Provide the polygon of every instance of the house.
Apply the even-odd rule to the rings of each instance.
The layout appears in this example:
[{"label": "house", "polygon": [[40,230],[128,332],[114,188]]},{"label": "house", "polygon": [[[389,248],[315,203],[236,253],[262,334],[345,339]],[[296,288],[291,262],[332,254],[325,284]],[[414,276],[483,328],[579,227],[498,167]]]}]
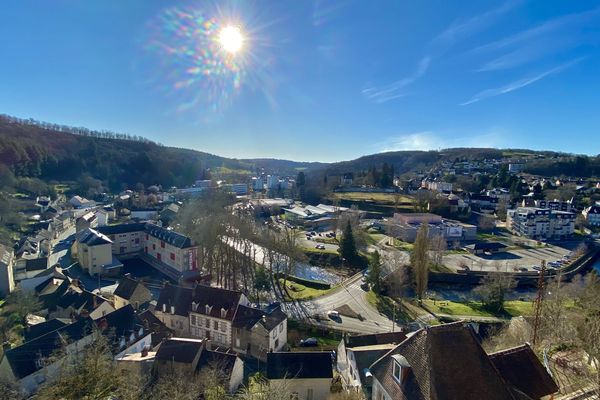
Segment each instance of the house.
[{"label": "house", "polygon": [[95,202],[82,197],[78,195],[74,195],[69,201],[69,205],[70,204],[75,208],[77,209],[94,207],[96,204]]},{"label": "house", "polygon": [[470,253],[475,255],[479,255],[487,253],[495,253],[503,251],[507,247],[505,244],[498,242],[476,242],[478,243],[471,244],[464,247]]},{"label": "house", "polygon": [[263,310],[242,305],[238,305],[237,309],[232,322],[233,332],[232,346],[233,350],[261,360],[266,362],[267,352],[278,352],[283,350],[287,344],[287,316],[281,309],[279,305]]},{"label": "house", "polygon": [[366,335],[346,336],[341,340],[337,350],[337,359],[336,368],[341,378],[343,389],[350,391],[363,391],[366,397],[370,399],[372,381],[372,377],[368,371],[369,368],[373,363],[406,339],[406,334],[403,332],[391,332]]},{"label": "house", "polygon": [[87,228],[96,228],[98,225],[98,220],[96,214],[93,212],[89,212],[76,219],[76,232],[78,232]]},{"label": "house", "polygon": [[168,225],[173,221],[175,220],[180,209],[179,205],[175,203],[171,203],[161,211],[159,215],[160,219],[163,223],[163,224]]},{"label": "house", "polygon": [[331,352],[318,352],[271,352],[267,354],[267,365],[266,376],[270,383],[274,385],[280,385],[292,394],[291,398],[302,400],[324,400],[329,397],[333,377],[332,356]]},{"label": "house", "polygon": [[596,204],[586,208],[582,211],[582,214],[586,221],[589,226],[600,226],[600,204],[596,203]]},{"label": "house", "polygon": [[[90,318],[82,318],[68,325],[62,325],[16,347],[5,351],[0,362],[0,379],[16,383],[19,388],[28,394],[35,393],[41,384],[54,378],[66,357],[72,357],[92,342],[97,334],[105,335],[108,339],[113,355],[118,358],[126,354],[136,352],[149,345],[151,341],[151,332],[145,330],[143,326],[139,325],[132,307],[128,306],[115,311],[95,322]],[[49,360],[50,355],[55,358]]]},{"label": "house", "polygon": [[185,288],[180,286],[172,285],[167,283],[161,290],[156,306],[153,312],[156,317],[166,326],[174,332],[176,336],[183,337],[190,337],[190,321],[189,312],[192,300],[192,288]]},{"label": "house", "polygon": [[97,226],[100,227],[105,226],[108,224],[110,212],[103,208],[97,210],[95,214],[96,216],[97,222]]},{"label": "house", "polygon": [[67,318],[90,317],[93,321],[101,318],[116,310],[107,299],[79,287],[73,283],[67,284],[62,283],[53,292],[53,294],[39,295],[45,307],[47,313],[50,318]]},{"label": "house", "polygon": [[234,183],[232,184],[222,184],[221,187],[229,192],[239,196],[247,195],[248,193],[248,185],[245,183]]},{"label": "house", "polygon": [[343,186],[351,186],[353,183],[353,174],[351,173],[345,173],[341,176],[341,180],[340,184]]},{"label": "house", "polygon": [[16,283],[24,279],[32,278],[41,272],[48,268],[48,257],[40,257],[38,258],[21,258],[17,260],[15,265],[14,272],[14,279]]},{"label": "house", "polygon": [[372,364],[368,372],[373,376],[373,387],[372,398],[377,400],[418,399],[479,399],[498,400],[537,399],[554,393],[559,390],[555,383],[528,346],[490,355],[486,354],[471,326],[460,322],[424,328],[416,332]]},{"label": "house", "polygon": [[148,329],[153,332],[152,337],[152,341],[151,345],[153,349],[154,348],[159,345],[162,341],[166,339],[174,336],[174,332],[170,329],[160,320],[148,309],[141,312],[138,316],[143,325]]},{"label": "house", "polygon": [[103,234],[91,228],[87,228],[76,233],[76,245],[75,247],[77,260],[82,268],[89,274],[94,276],[101,275],[113,275],[118,274],[123,265],[119,260],[114,257],[111,250],[113,241]]},{"label": "house", "polygon": [[290,224],[303,226],[307,229],[318,230],[324,230],[331,229],[337,222],[339,215],[346,212],[355,212],[344,207],[338,207],[321,204],[314,206],[309,205],[305,206],[294,206],[283,209],[287,220]]},{"label": "house", "polygon": [[116,309],[123,307],[129,304],[133,305],[134,309],[139,309],[140,305],[145,304],[152,300],[152,295],[148,288],[144,286],[142,282],[131,278],[130,274],[126,274],[123,278],[119,280],[119,283],[113,294],[113,302]]},{"label": "house", "polygon": [[205,339],[170,338],[160,344],[155,356],[155,372],[157,376],[178,372],[190,376],[197,376],[206,369],[216,370],[226,383],[226,390],[231,394],[237,390],[243,381],[244,373],[244,364],[242,360],[234,354],[217,349],[213,349],[210,341]]},{"label": "house", "polygon": [[234,291],[225,289],[201,285],[197,285],[192,289],[191,304],[188,304],[190,333],[191,337],[210,339],[215,345],[227,348],[232,347],[232,326],[233,320],[239,305],[249,306],[249,302],[245,295],[238,291]]},{"label": "house", "polygon": [[9,294],[13,291],[15,286],[13,273],[15,258],[13,250],[6,246],[0,244],[0,295],[5,296]]}]

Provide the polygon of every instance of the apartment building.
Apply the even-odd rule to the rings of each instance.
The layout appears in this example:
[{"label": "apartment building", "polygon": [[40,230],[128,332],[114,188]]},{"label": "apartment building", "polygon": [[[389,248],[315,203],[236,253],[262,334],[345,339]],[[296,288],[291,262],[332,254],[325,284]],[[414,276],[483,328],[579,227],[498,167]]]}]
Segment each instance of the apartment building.
[{"label": "apartment building", "polygon": [[393,218],[390,219],[385,226],[386,233],[403,241],[413,243],[416,239],[417,233],[422,224],[428,224],[428,236],[431,238],[440,235],[450,242],[459,241],[468,241],[476,239],[477,230],[476,226],[452,220],[443,219],[441,216],[429,213],[395,213]]},{"label": "apartment building", "polygon": [[571,236],[574,232],[576,214],[569,212],[551,210],[546,208],[530,207],[518,207],[507,212],[507,220],[506,225],[514,234],[532,239],[550,239],[559,240]]},{"label": "apartment building", "polygon": [[583,210],[582,214],[590,226],[600,226],[600,203],[596,203],[596,204],[589,207]]},{"label": "apartment building", "polygon": [[0,245],[0,294],[5,296],[11,293],[14,289],[15,284],[14,283],[13,271],[15,258],[13,250],[10,248],[1,244]]},{"label": "apartment building", "polygon": [[112,255],[111,247],[113,243],[109,237],[91,228],[87,228],[78,232],[76,236],[76,243],[75,250],[77,259],[82,268],[91,275],[107,275],[119,273],[122,263]]}]

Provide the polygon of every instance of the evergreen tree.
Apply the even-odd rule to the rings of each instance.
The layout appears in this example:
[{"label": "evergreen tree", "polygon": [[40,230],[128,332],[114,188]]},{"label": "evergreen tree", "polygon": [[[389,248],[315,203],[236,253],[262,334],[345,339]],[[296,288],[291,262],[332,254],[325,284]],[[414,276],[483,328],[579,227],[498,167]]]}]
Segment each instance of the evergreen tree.
[{"label": "evergreen tree", "polygon": [[382,264],[380,255],[378,251],[374,251],[376,252],[372,254],[369,264],[368,273],[367,272],[366,282],[370,284],[373,291],[378,294],[381,292],[381,270]]},{"label": "evergreen tree", "polygon": [[356,245],[350,221],[348,221],[340,240],[339,250],[340,256],[344,259],[350,264],[354,264],[358,258],[358,254],[357,252]]}]

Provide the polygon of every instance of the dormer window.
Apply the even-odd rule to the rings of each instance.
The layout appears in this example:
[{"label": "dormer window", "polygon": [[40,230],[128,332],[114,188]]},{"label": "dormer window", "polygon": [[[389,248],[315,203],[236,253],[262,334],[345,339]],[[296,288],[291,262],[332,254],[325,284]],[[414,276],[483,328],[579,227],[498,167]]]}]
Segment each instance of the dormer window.
[{"label": "dormer window", "polygon": [[170,310],[171,310],[171,314],[175,314],[175,308],[172,304]]},{"label": "dormer window", "polygon": [[166,313],[166,305],[164,302],[162,305],[162,312]]},{"label": "dormer window", "polygon": [[212,307],[213,306],[205,305],[205,312],[208,316],[211,313]]},{"label": "dormer window", "polygon": [[120,349],[121,348],[124,348],[126,345],[125,337],[121,337],[119,344]]},{"label": "dormer window", "polygon": [[221,311],[221,318],[225,319],[226,318],[227,310],[222,308]]},{"label": "dormer window", "polygon": [[192,309],[193,311],[197,311],[198,306],[200,305],[194,301],[192,301]]},{"label": "dormer window", "polygon": [[410,370],[410,365],[404,356],[397,354],[392,355],[393,369],[392,373],[394,379],[401,385],[405,383],[408,373]]}]

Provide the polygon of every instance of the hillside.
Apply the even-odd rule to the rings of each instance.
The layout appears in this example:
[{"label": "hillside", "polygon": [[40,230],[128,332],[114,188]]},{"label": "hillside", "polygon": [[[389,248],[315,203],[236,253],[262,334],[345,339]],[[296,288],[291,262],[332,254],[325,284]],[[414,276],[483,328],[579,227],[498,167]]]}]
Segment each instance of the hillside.
[{"label": "hillside", "polygon": [[90,177],[106,182],[110,189],[118,190],[124,186],[160,184],[164,186],[184,186],[207,176],[207,169],[214,175],[226,177],[240,175],[245,175],[264,169],[271,171],[275,170],[282,175],[293,175],[311,165],[322,165],[317,163],[305,163],[282,160],[259,159],[239,160],[222,157],[199,151],[163,146],[141,138],[107,132],[93,132],[83,128],[75,128],[37,122],[14,119],[9,117],[0,117],[0,168],[9,169],[15,176],[37,178],[44,180],[71,181]]}]

